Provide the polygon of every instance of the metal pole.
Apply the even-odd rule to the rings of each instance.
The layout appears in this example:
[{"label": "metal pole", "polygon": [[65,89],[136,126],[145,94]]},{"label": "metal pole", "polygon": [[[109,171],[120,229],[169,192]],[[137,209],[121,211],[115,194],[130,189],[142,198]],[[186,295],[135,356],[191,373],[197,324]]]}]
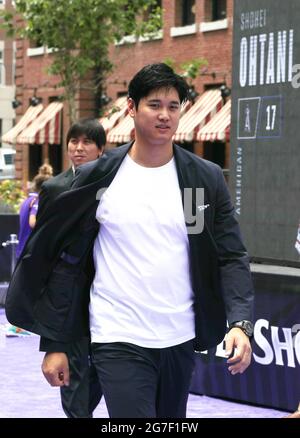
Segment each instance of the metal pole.
[{"label": "metal pole", "polygon": [[16,246],[17,246],[19,242],[16,234],[10,234],[10,240],[6,240],[8,241],[2,243],[2,246],[5,247],[10,246],[11,248],[11,275],[13,274],[16,264]]}]

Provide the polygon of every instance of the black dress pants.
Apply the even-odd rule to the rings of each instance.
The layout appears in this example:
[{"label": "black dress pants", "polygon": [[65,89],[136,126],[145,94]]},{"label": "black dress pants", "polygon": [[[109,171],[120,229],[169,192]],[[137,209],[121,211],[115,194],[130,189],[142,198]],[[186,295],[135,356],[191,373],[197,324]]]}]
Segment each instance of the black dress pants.
[{"label": "black dress pants", "polygon": [[102,396],[102,392],[95,367],[93,365],[90,359],[91,352],[90,349],[90,339],[87,337],[79,341],[72,343],[70,350],[68,354],[70,375],[70,382],[69,386],[64,386],[60,388],[61,392],[61,400],[63,409],[68,418],[88,418],[93,416],[93,412],[99,403]]},{"label": "black dress pants", "polygon": [[112,343],[92,343],[92,360],[98,374],[110,418],[185,418],[187,401],[192,374],[194,367],[194,359],[193,340],[181,344],[161,349],[141,347],[133,344],[120,342]]}]

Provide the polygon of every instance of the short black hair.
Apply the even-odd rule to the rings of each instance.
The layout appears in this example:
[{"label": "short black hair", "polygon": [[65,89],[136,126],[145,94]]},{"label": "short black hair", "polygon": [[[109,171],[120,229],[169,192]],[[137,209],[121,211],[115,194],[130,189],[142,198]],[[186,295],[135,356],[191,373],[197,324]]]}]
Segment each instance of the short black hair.
[{"label": "short black hair", "polygon": [[181,103],[188,100],[189,91],[189,87],[184,78],[175,73],[171,67],[164,63],[157,63],[144,66],[141,70],[137,72],[130,82],[128,90],[128,97],[133,99],[133,100],[137,109],[140,100],[150,94],[151,91],[163,88],[174,88],[177,90],[179,97]]},{"label": "short black hair", "polygon": [[71,138],[77,138],[83,135],[85,135],[88,139],[93,141],[97,145],[98,149],[102,149],[106,142],[106,134],[104,129],[102,125],[98,119],[92,118],[85,118],[81,119],[73,124],[72,125],[69,130],[66,137],[67,146]]}]

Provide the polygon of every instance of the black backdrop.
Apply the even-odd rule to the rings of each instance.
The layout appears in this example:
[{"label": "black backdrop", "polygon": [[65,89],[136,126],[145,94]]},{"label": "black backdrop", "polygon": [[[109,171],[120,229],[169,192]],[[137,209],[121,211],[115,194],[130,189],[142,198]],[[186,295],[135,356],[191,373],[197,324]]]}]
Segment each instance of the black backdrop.
[{"label": "black backdrop", "polygon": [[299,257],[294,247],[300,215],[300,73],[300,0],[234,0],[234,26],[231,143],[230,187],[238,218],[250,255],[256,259],[271,260],[283,264],[300,266]]}]

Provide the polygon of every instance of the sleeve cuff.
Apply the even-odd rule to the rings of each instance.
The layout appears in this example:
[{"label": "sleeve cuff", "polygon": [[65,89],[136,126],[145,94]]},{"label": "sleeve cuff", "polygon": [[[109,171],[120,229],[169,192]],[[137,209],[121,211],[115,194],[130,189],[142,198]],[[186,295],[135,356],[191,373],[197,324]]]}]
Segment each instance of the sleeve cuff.
[{"label": "sleeve cuff", "polygon": [[41,337],[40,339],[40,343],[39,350],[42,351],[51,353],[58,352],[68,353],[69,349],[69,344],[67,343],[55,341],[52,340],[47,338]]}]

